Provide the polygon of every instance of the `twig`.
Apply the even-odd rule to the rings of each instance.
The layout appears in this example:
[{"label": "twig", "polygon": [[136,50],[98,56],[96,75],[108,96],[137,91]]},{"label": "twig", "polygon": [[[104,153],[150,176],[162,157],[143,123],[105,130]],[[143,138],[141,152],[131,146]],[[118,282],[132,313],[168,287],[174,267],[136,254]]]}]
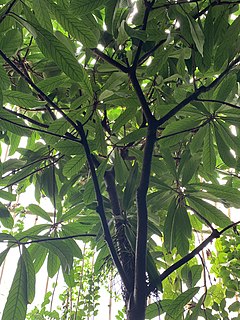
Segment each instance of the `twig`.
[{"label": "twig", "polygon": [[168,268],[161,274],[159,278],[155,283],[150,285],[148,288],[147,294],[149,295],[157,286],[158,285],[171,274],[189,261],[193,258],[211,242],[215,239],[220,237],[223,233],[232,228],[236,226],[240,223],[240,220],[236,222],[231,224],[226,227],[220,231],[214,229],[209,237],[204,240],[201,244],[192,251],[175,263]]}]

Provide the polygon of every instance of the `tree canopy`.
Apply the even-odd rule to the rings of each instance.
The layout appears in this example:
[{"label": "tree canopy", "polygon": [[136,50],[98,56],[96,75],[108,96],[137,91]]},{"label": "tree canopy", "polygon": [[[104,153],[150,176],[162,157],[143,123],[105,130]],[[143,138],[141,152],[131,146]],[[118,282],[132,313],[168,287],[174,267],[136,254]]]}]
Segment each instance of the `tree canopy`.
[{"label": "tree canopy", "polygon": [[[35,276],[47,259],[48,276],[53,277],[60,269],[68,286],[73,289],[77,282],[76,261],[81,261],[82,254],[77,239],[89,244],[98,252],[95,275],[103,268],[120,276],[122,283],[122,297],[125,303],[125,315],[128,320],[152,319],[162,313],[164,319],[240,319],[238,295],[240,291],[239,255],[240,239],[238,232],[238,222],[225,212],[230,208],[240,208],[239,173],[240,168],[239,111],[240,13],[238,0],[208,0],[114,0],[0,0],[0,143],[7,146],[7,151],[2,150],[0,193],[0,241],[8,244],[0,254],[1,265],[12,247],[19,247],[19,260],[2,318],[22,320],[26,319],[27,305],[33,301],[35,294]],[[18,198],[30,185],[34,185],[36,203],[31,204],[26,208],[19,207]],[[44,222],[27,229],[17,223],[23,214],[32,214],[42,218]],[[42,197],[49,198],[54,209],[48,213],[39,205]],[[85,319],[76,309],[75,315],[65,312],[61,319]],[[211,252],[205,250],[212,241],[215,249]]]}]

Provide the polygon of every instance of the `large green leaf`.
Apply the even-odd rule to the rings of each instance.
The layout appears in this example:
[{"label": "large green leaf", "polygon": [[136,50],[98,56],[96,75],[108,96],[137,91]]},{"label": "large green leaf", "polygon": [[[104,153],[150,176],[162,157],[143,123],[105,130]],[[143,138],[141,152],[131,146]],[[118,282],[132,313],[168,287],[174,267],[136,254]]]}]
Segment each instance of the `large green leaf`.
[{"label": "large green leaf", "polygon": [[204,34],[199,24],[199,23],[189,16],[187,16],[190,26],[191,34],[197,48],[200,54],[203,56],[204,37]]},{"label": "large green leaf", "polygon": [[189,196],[188,199],[189,205],[195,210],[199,213],[198,217],[201,221],[201,216],[203,217],[209,222],[221,227],[225,227],[231,224],[232,223],[230,219],[221,211],[214,206],[207,202],[193,196]]},{"label": "large green leaf", "polygon": [[70,7],[71,13],[74,14],[78,16],[83,16],[90,12],[91,12],[97,8],[98,8],[106,3],[106,0],[95,0],[88,2],[90,1],[84,0],[71,0]]},{"label": "large green leaf", "polygon": [[24,260],[22,256],[20,256],[17,266],[17,267],[13,280],[8,296],[6,304],[3,311],[2,320],[17,319],[21,320],[25,320],[26,313],[27,309],[27,296],[28,292],[27,285],[27,276],[25,264]]},{"label": "large green leaf", "polygon": [[22,248],[22,257],[24,261],[26,270],[27,294],[27,299],[28,303],[32,303],[34,299],[35,295],[35,283],[36,279],[35,278],[35,270],[33,262],[28,250],[24,245]]},{"label": "large green leaf", "polygon": [[10,229],[13,227],[14,222],[13,218],[10,213],[6,206],[4,206],[1,202],[0,205],[0,220],[3,226]]},{"label": "large green leaf", "polygon": [[51,218],[49,214],[50,213],[48,213],[39,206],[35,204],[30,204],[28,207],[28,208],[31,212],[31,213],[36,215],[50,222],[52,222]]},{"label": "large green leaf", "polygon": [[[92,29],[83,21],[76,18],[62,7],[55,4],[51,1],[47,1],[47,5],[56,18],[57,21],[61,24],[63,28],[77,40],[79,41],[85,46],[89,48],[93,48],[97,47],[98,43],[98,34]],[[86,14],[85,12],[84,15]]]}]

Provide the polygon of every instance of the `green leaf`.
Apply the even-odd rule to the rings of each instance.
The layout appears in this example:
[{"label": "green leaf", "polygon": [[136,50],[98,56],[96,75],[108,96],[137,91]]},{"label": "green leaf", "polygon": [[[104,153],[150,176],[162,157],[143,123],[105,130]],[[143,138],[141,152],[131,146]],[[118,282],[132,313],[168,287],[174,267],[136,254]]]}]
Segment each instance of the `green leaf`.
[{"label": "green leaf", "polygon": [[1,203],[0,204],[0,220],[3,226],[9,229],[13,228],[14,220],[11,215],[8,209]]},{"label": "green leaf", "polygon": [[[79,41],[85,46],[89,48],[93,48],[97,47],[98,43],[98,34],[85,23],[85,22],[74,17],[62,7],[55,4],[51,1],[47,1],[47,5],[56,18],[57,21],[61,24],[63,28],[77,40]],[[75,11],[74,14],[76,13]],[[85,12],[84,15],[86,14]]]},{"label": "green leaf", "polygon": [[80,83],[87,94],[91,97],[93,93],[90,81],[88,77],[87,73],[81,65],[68,49],[52,34],[48,31],[39,26],[32,22],[29,23],[34,27],[35,31],[34,37],[36,37],[36,41],[40,49],[45,56],[52,59],[63,72],[73,80]]},{"label": "green leaf", "polygon": [[44,210],[42,208],[35,204],[31,204],[28,206],[28,210],[30,210],[32,214],[34,214],[50,222],[52,222],[50,215]]},{"label": "green leaf", "polygon": [[79,173],[82,168],[86,162],[86,157],[85,155],[81,155],[79,156],[75,156],[69,160],[64,164],[63,170],[63,174],[67,177],[71,177]]},{"label": "green leaf", "polygon": [[216,158],[213,141],[213,136],[210,125],[208,125],[206,134],[204,138],[203,157],[203,167],[206,172],[211,173],[215,170],[216,162]]},{"label": "green leaf", "polygon": [[171,202],[169,206],[167,216],[164,225],[164,244],[167,250],[171,251],[175,245],[175,233],[174,235],[175,229],[176,211],[177,207],[176,200],[174,197]]},{"label": "green leaf", "polygon": [[7,90],[3,92],[4,103],[9,103],[13,105],[21,106],[27,108],[34,108],[45,105],[46,103],[47,102],[37,100],[34,96],[29,94],[17,91]]},{"label": "green leaf", "polygon": [[2,317],[2,320],[16,319],[21,320],[25,320],[27,308],[27,278],[26,269],[23,257],[21,255],[20,257],[17,266],[17,267],[13,280],[4,309]]},{"label": "green leaf", "polygon": [[85,207],[84,203],[79,203],[81,204],[78,204],[72,208],[67,211],[67,212],[63,214],[62,219],[64,221],[65,221],[69,220],[73,218],[77,215],[81,213],[82,209]]},{"label": "green leaf", "polygon": [[124,192],[123,197],[123,210],[126,211],[131,207],[133,200],[135,197],[136,190],[138,185],[137,179],[138,175],[138,165],[136,161],[135,164],[131,167]]},{"label": "green leaf", "polygon": [[96,0],[92,1],[84,0],[71,0],[70,6],[70,10],[72,14],[79,16],[83,16],[89,13],[105,4],[106,4],[106,0]]},{"label": "green leaf", "polygon": [[10,249],[11,248],[6,248],[5,250],[0,253],[0,267],[2,265],[5,260],[6,257]]},{"label": "green leaf", "polygon": [[35,295],[35,280],[36,282],[35,275],[35,271],[32,259],[29,253],[27,248],[24,245],[22,248],[22,257],[25,264],[26,271],[27,293],[27,299],[28,303],[32,303],[34,299]]},{"label": "green leaf", "polygon": [[[221,201],[225,202],[225,204],[229,204],[231,207],[240,208],[240,192],[238,189],[231,187],[222,185],[218,185],[206,183],[202,183],[196,184],[197,183],[191,185],[194,185],[192,186],[202,189],[200,190],[205,190],[209,193],[214,196],[217,201],[218,198],[220,202]],[[202,196],[204,199],[204,193],[203,191]]]},{"label": "green leaf", "polygon": [[192,17],[188,16],[187,16],[189,23],[192,37],[197,48],[200,54],[203,56],[204,36],[203,32],[198,22],[193,19]]},{"label": "green leaf", "polygon": [[113,125],[112,130],[114,132],[118,132],[122,126],[123,126],[130,120],[134,118],[137,109],[135,105],[130,106],[132,107],[127,107],[125,111],[116,119]]},{"label": "green leaf", "polygon": [[8,112],[2,109],[1,108],[0,117],[0,121],[1,127],[5,130],[9,131],[17,135],[24,136],[29,136],[31,135],[31,131],[28,128],[28,127],[23,120]]},{"label": "green leaf", "polygon": [[[10,84],[10,80],[6,72],[6,71],[2,65],[0,63],[0,89],[5,90],[7,90],[9,88]],[[1,104],[2,106],[2,103]]]},{"label": "green leaf", "polygon": [[122,185],[127,181],[128,173],[127,165],[126,164],[119,153],[119,150],[117,149],[115,149],[114,166],[115,178],[117,182],[121,185]]},{"label": "green leaf", "polygon": [[184,306],[197,294],[200,288],[198,287],[194,287],[196,288],[191,288],[186,291],[178,296],[167,308],[165,308],[166,313],[173,319],[175,320],[179,319],[179,318],[183,311]]},{"label": "green leaf", "polygon": [[134,141],[139,140],[146,136],[147,130],[146,128],[141,128],[136,130],[135,130],[130,133],[120,140],[119,140],[117,144],[120,145],[129,144],[127,143],[136,142]]},{"label": "green leaf", "polygon": [[51,278],[53,278],[58,271],[60,266],[60,261],[57,255],[55,254],[51,251],[50,250],[48,255],[47,262],[47,266],[48,276]]},{"label": "green leaf", "polygon": [[[221,211],[214,206],[208,203],[207,202],[193,196],[188,196],[188,200],[190,207],[191,207],[197,211],[197,212],[211,223],[213,223],[218,226],[223,228],[231,224],[232,223],[230,219]],[[201,220],[201,218],[197,217]]]},{"label": "green leaf", "polygon": [[[22,33],[17,29],[12,29],[8,31],[7,31],[3,37],[1,38],[0,39],[0,47],[3,52],[8,56],[10,56],[14,55],[21,46],[22,44]],[[11,39],[11,41],[8,40]]]},{"label": "green leaf", "polygon": [[70,155],[81,155],[83,158],[84,154],[84,150],[82,145],[80,142],[76,142],[67,140],[62,140],[64,141],[60,141],[53,146],[63,154]]},{"label": "green leaf", "polygon": [[95,127],[95,135],[96,147],[100,154],[104,156],[108,155],[107,154],[107,145],[105,139],[105,135],[101,121],[99,117],[97,117]]},{"label": "green leaf", "polygon": [[37,19],[39,23],[43,28],[48,30],[48,31],[52,32],[53,28],[50,16],[48,11],[46,7],[46,2],[44,1],[33,0],[32,5],[33,3],[33,8],[35,16]]}]

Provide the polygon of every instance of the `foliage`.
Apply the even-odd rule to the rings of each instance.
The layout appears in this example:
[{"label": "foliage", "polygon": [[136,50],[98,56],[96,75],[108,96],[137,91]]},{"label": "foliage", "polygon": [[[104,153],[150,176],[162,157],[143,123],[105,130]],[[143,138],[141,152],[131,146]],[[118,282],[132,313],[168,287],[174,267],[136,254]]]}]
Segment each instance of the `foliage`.
[{"label": "foliage", "polygon": [[[200,316],[206,319],[229,319],[229,312],[237,312],[235,319],[239,319],[239,302],[232,299],[239,294],[238,249],[240,244],[237,226],[226,213],[224,208],[240,208],[239,173],[240,146],[239,141],[239,33],[240,27],[239,0],[219,1],[198,0],[191,1],[139,0],[135,1],[71,0],[0,0],[0,111],[2,160],[1,164],[0,215],[1,228],[0,241],[7,243],[7,247],[0,255],[1,265],[12,247],[19,247],[19,260],[2,318],[25,320],[28,305],[33,301],[35,293],[35,276],[46,259],[49,278],[61,271],[69,288],[74,280],[72,276],[77,269],[75,260],[82,259],[82,252],[76,240],[80,239],[97,250],[98,256],[93,267],[96,278],[106,261],[113,266],[122,279],[123,296],[128,320],[150,319],[164,312],[165,319],[196,319]],[[26,230],[13,226],[21,212],[16,210],[19,195],[25,192],[30,185],[34,185],[36,202],[29,205],[25,212],[39,217],[43,221]],[[41,197],[47,197],[54,208],[48,212],[41,207]],[[206,256],[204,248],[215,239],[216,250]],[[214,282],[205,280],[210,270],[219,281]],[[147,304],[149,295],[155,300]],[[223,209],[216,208],[216,203],[220,203]],[[8,146],[4,157],[4,145]]]}]

